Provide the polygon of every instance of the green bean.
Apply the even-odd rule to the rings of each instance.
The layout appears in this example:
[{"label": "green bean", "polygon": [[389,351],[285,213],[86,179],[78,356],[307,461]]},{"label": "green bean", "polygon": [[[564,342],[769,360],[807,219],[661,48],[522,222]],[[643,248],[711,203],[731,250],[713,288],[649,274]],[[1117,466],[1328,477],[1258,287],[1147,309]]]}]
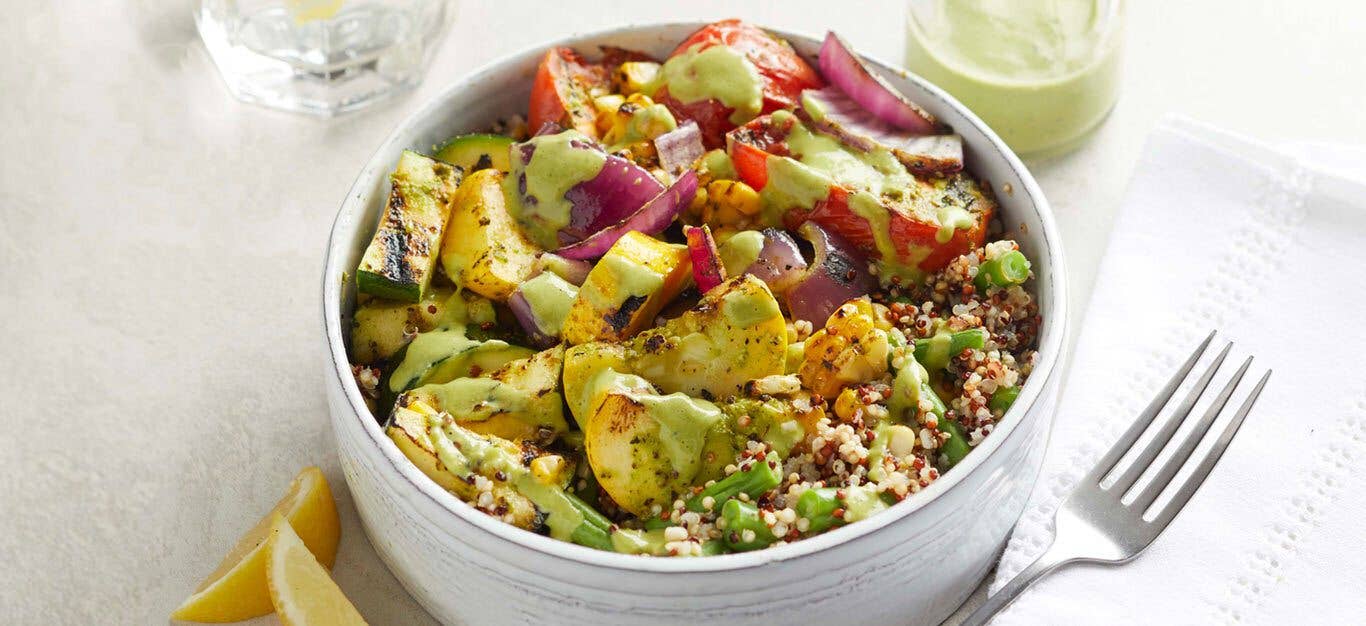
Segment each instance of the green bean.
[{"label": "green bean", "polygon": [[907,418],[918,414],[919,401],[923,399],[929,403],[930,407],[928,412],[935,416],[939,432],[948,434],[949,438],[940,445],[948,462],[946,466],[951,467],[963,458],[971,450],[959,424],[950,419],[946,418],[947,408],[943,401],[935,391],[923,366],[918,361],[910,363],[897,373],[889,408],[893,411],[893,415],[904,414]]},{"label": "green bean", "polygon": [[642,527],[646,530],[661,530],[671,526],[678,525],[670,519],[663,519],[657,516],[652,516],[644,520]]},{"label": "green bean", "polygon": [[962,426],[952,419],[941,418],[938,423],[938,431],[951,435],[948,439],[942,442],[940,448],[946,458],[948,467],[952,467],[962,460],[970,451],[970,447],[963,433]]},{"label": "green bean", "polygon": [[585,461],[576,471],[576,476],[571,482],[569,489],[574,495],[580,498],[590,506],[597,506],[599,501],[600,487],[595,475]]},{"label": "green bean", "polygon": [[937,417],[937,431],[951,435],[948,439],[942,442],[940,448],[947,460],[947,468],[955,465],[967,455],[970,449],[961,427],[956,421],[945,417],[947,409],[942,400],[934,390],[927,379],[922,382],[921,395],[929,399],[932,406],[930,411]]},{"label": "green bean", "polygon": [[[775,542],[777,538],[761,517],[757,507],[753,504],[734,498],[727,500],[722,509],[721,519],[725,520],[723,539],[728,547],[735,551],[748,551],[764,548]],[[752,532],[751,538],[745,536]]]},{"label": "green bean", "polygon": [[898,330],[886,331],[886,334],[891,350],[906,346],[906,338],[904,334]]},{"label": "green bean", "polygon": [[581,515],[584,520],[573,531],[570,538],[573,543],[602,550],[611,551],[615,549],[611,540],[612,524],[608,519],[573,493],[567,493],[565,495],[573,506]]},{"label": "green bean", "polygon": [[720,540],[709,540],[701,543],[702,556],[712,556],[729,553],[731,551],[724,541]]},{"label": "green bean", "polygon": [[807,519],[809,523],[808,532],[815,533],[821,532],[833,526],[844,524],[842,519],[834,516],[834,512],[843,506],[838,497],[838,489],[831,487],[809,489],[801,494],[798,498],[794,508],[799,517]]},{"label": "green bean", "polygon": [[995,259],[983,262],[979,267],[975,282],[976,287],[980,290],[985,291],[991,286],[1002,287],[1021,284],[1028,279],[1031,265],[1027,258],[1024,254],[1017,250],[1012,250]]},{"label": "green bean", "polygon": [[941,331],[928,338],[915,340],[914,356],[927,370],[934,371],[947,368],[951,359],[967,349],[979,350],[983,348],[988,335],[987,330],[980,328],[974,328],[956,332]]},{"label": "green bean", "polygon": [[737,472],[717,481],[689,499],[685,503],[688,510],[697,512],[704,511],[703,500],[710,496],[714,501],[713,508],[721,506],[728,500],[743,492],[752,498],[756,498],[777,486],[782,480],[777,459],[770,457],[753,463]]},{"label": "green bean", "polygon": [[1016,386],[999,388],[992,396],[987,405],[991,411],[1003,414],[1011,407],[1017,398],[1020,392],[1020,388]]},{"label": "green bean", "polygon": [[931,405],[931,411],[942,423],[944,414],[947,412],[947,408],[943,401],[935,391],[928,378],[923,378],[920,392],[921,396],[928,399]]}]

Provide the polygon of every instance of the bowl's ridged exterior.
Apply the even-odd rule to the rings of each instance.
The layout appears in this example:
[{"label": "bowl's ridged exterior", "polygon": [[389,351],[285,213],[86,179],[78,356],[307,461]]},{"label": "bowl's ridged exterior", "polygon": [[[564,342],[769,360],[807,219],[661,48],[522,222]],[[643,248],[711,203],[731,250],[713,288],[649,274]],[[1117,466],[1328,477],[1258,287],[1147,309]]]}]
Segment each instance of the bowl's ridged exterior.
[{"label": "bowl's ridged exterior", "polygon": [[[1066,325],[1066,284],[1061,246],[1045,200],[1025,168],[981,122],[940,91],[911,76],[892,75],[893,83],[963,135],[971,168],[994,186],[1008,221],[1004,226],[1034,260],[1035,284],[1044,320],[1039,361],[1032,377],[1005,423],[957,468],[928,489],[870,520],[776,549],[709,559],[651,559],[596,552],[522,532],[472,510],[422,476],[384,435],[362,403],[346,364],[345,335],[355,291],[347,278],[362,253],[387,190],[387,173],[402,148],[426,149],[453,134],[480,129],[507,111],[523,110],[530,76],[547,45],[506,58],[469,76],[400,126],[365,167],[338,215],[329,245],[323,290],[329,406],[344,472],[371,543],[407,589],[436,617],[446,623],[495,624],[678,624],[724,619],[726,624],[935,624],[952,612],[989,571],[1037,476],[1056,397]],[[664,54],[698,24],[676,24],[626,28],[564,41],[588,52],[602,42]],[[802,54],[813,55],[820,43],[816,38],[784,34]]]}]

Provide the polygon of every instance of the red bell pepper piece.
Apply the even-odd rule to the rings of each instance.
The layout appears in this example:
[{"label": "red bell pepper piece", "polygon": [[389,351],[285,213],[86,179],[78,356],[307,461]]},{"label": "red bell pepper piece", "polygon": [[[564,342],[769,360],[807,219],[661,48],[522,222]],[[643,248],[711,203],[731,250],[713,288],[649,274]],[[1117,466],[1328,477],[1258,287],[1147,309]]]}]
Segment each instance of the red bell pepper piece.
[{"label": "red bell pepper piece", "polygon": [[[995,211],[995,203],[989,201],[968,204],[968,211],[974,217],[972,227],[956,230],[947,242],[938,242],[937,237],[940,227],[937,221],[912,214],[905,208],[893,203],[883,203],[889,214],[889,230],[896,257],[886,261],[911,262],[923,255],[916,264],[917,269],[928,272],[940,270],[955,258],[982,245],[986,234],[986,226]],[[771,158],[790,155],[785,139],[792,126],[774,122],[770,116],[763,116],[729,133],[729,153],[739,179],[758,191],[768,184],[767,162]],[[849,195],[854,190],[833,182],[827,196],[811,207],[793,207],[783,215],[785,228],[794,229],[809,219],[836,233],[872,257],[881,257],[871,223],[849,207]]]}]

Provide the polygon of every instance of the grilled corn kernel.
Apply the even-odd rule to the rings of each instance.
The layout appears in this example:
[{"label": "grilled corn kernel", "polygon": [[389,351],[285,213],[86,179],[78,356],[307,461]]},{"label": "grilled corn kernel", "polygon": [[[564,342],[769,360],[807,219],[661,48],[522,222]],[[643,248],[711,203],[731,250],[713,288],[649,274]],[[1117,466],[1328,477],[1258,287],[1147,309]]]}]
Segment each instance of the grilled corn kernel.
[{"label": "grilled corn kernel", "polygon": [[645,91],[647,87],[656,77],[661,67],[658,63],[642,61],[623,62],[613,74],[613,85],[618,92],[626,94],[633,94]]},{"label": "grilled corn kernel", "polygon": [[853,419],[854,415],[864,406],[858,399],[857,393],[851,388],[845,388],[836,399],[833,407],[835,414],[839,417],[841,421],[847,422]]},{"label": "grilled corn kernel", "polygon": [[743,182],[731,180],[716,180],[707,185],[708,195],[711,200],[718,208],[738,215],[749,216],[757,215],[762,207],[760,196],[753,188]]},{"label": "grilled corn kernel", "polygon": [[806,341],[803,361],[798,372],[804,386],[826,397],[835,396],[844,386],[877,378],[887,371],[890,346],[885,329],[880,327],[888,324],[886,309],[864,297],[848,301],[839,307],[827,321],[825,327],[815,333]]},{"label": "grilled corn kernel", "polygon": [[699,187],[696,191],[694,196],[689,206],[690,213],[697,215],[701,214],[708,201],[708,195],[706,189],[703,187]]},{"label": "grilled corn kernel", "polygon": [[[594,101],[598,110],[597,123],[602,132],[603,143],[614,151],[622,147],[641,142],[648,144],[655,138],[676,128],[676,121],[666,107],[656,104],[648,96],[637,93],[624,97],[619,95],[605,96]],[[616,104],[615,109],[605,110],[604,108]]]},{"label": "grilled corn kernel", "polygon": [[903,458],[914,452],[918,437],[915,431],[904,425],[897,424],[889,427],[888,443],[887,449],[894,457]]},{"label": "grilled corn kernel", "polygon": [[596,114],[595,122],[600,133],[604,135],[613,129],[617,112],[625,102],[625,97],[618,94],[609,94],[597,97],[593,101]]},{"label": "grilled corn kernel", "polygon": [[563,476],[565,465],[563,457],[556,455],[545,455],[533,459],[530,464],[531,471],[536,480],[547,485],[559,485]]}]

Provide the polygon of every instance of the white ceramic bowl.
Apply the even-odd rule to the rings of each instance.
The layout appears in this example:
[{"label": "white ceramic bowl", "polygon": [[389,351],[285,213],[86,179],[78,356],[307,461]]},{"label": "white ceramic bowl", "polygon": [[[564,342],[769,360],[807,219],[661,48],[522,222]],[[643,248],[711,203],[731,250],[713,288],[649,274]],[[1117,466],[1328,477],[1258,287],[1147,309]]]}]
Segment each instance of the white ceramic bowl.
[{"label": "white ceramic bowl", "polygon": [[[549,46],[568,45],[593,54],[601,43],[665,55],[701,23],[628,27],[546,43],[499,60],[458,81],[392,133],[362,170],[336,218],[327,252],[323,292],[329,402],[343,469],[371,542],[400,581],[430,613],[445,623],[498,624],[624,624],[724,623],[730,626],[822,623],[937,624],[963,602],[990,569],[1037,476],[1055,402],[1067,316],[1063,255],[1051,212],[1035,181],[1017,158],[987,126],[947,94],[920,79],[873,60],[894,85],[963,135],[970,169],[995,188],[1009,230],[1034,262],[1037,295],[1043,317],[1039,363],[1004,421],[972,454],[930,487],[871,519],[785,546],[749,553],[692,559],[636,557],[597,551],[520,530],[476,511],[437,486],[404,458],[366,407],[351,376],[345,346],[355,282],[348,279],[370,237],[387,193],[387,177],[403,148],[426,150],[452,135],[484,129],[497,118],[524,111],[537,61]],[[819,38],[780,32],[805,56],[814,59]]]}]

